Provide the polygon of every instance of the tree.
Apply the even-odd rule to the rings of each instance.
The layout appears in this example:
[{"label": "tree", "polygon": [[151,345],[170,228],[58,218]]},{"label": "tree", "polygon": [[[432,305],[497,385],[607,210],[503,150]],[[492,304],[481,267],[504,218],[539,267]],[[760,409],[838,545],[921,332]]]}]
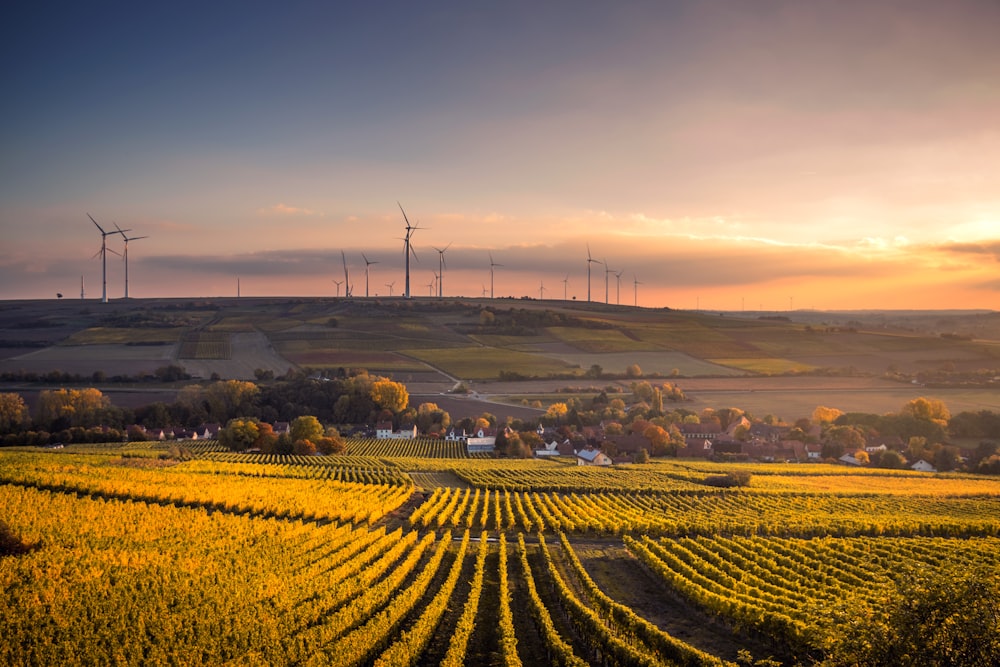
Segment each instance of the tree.
[{"label": "tree", "polygon": [[603,368],[597,364],[593,364],[587,372],[586,375],[591,378],[598,379],[602,377],[603,373]]},{"label": "tree", "polygon": [[27,425],[29,417],[28,409],[21,395],[16,393],[0,393],[0,434],[19,432]]},{"label": "tree", "polygon": [[251,447],[256,441],[260,434],[259,423],[253,419],[244,419],[234,418],[229,421],[224,428],[219,431],[219,443],[234,451],[242,451]]},{"label": "tree", "polygon": [[903,406],[901,414],[905,416],[910,416],[920,420],[930,421],[946,427],[947,423],[950,418],[950,413],[948,409],[942,401],[938,399],[920,397],[910,401]]},{"label": "tree", "polygon": [[94,387],[80,390],[72,389],[44,390],[39,394],[38,424],[50,428],[65,428],[71,426],[91,427],[101,425],[104,420],[111,405],[110,400]]},{"label": "tree", "polygon": [[553,424],[557,424],[564,420],[568,412],[568,405],[562,402],[558,402],[550,405],[547,409],[543,419],[546,423]]},{"label": "tree", "polygon": [[1000,573],[995,569],[964,570],[955,568],[945,568],[934,572],[920,571],[903,571],[893,585],[886,588],[875,598],[856,598],[834,609],[829,616],[826,640],[827,658],[822,664],[831,666],[850,665],[865,666],[888,665],[961,665],[965,667],[993,667],[1000,652]]},{"label": "tree", "polygon": [[252,446],[264,453],[275,453],[277,448],[278,436],[274,431],[271,424],[262,422],[258,424],[258,436]]},{"label": "tree", "polygon": [[817,406],[812,414],[812,421],[817,424],[826,423],[832,423],[837,419],[844,414],[841,410],[823,406]]},{"label": "tree", "polygon": [[638,378],[642,377],[643,373],[639,365],[637,364],[632,364],[627,366],[625,371],[626,377],[631,378]]},{"label": "tree", "polygon": [[308,440],[314,443],[324,436],[324,429],[322,425],[316,417],[309,415],[303,415],[294,419],[290,425],[290,436],[293,443],[302,440]]},{"label": "tree", "polygon": [[377,407],[387,409],[394,413],[402,412],[408,404],[409,400],[409,395],[405,385],[383,378],[381,378],[372,383],[370,396]]}]

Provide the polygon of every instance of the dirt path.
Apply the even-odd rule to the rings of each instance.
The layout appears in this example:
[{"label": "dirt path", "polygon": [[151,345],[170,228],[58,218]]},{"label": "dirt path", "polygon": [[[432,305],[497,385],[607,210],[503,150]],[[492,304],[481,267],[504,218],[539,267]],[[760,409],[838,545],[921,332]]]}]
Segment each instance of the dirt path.
[{"label": "dirt path", "polygon": [[775,648],[754,638],[737,633],[676,596],[621,545],[573,542],[574,549],[588,573],[606,595],[633,609],[638,614],[671,635],[703,651],[734,662],[740,649],[749,650],[755,658],[780,657]]}]

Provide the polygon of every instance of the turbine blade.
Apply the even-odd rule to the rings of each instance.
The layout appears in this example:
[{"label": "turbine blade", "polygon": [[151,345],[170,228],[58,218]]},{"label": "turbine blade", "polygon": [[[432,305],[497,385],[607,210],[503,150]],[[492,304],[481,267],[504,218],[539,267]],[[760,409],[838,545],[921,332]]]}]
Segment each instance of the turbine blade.
[{"label": "turbine blade", "polygon": [[102,235],[106,235],[106,233],[103,229],[89,213],[86,214],[100,231]]}]

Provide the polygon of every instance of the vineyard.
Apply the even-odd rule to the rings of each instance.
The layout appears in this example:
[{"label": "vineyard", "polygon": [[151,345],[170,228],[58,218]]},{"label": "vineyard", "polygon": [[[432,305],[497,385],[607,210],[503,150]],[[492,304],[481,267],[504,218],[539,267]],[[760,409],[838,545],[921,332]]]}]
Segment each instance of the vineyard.
[{"label": "vineyard", "polygon": [[227,360],[232,358],[232,350],[230,334],[225,331],[197,331],[183,335],[178,354],[178,359],[211,360]]},{"label": "vineyard", "polygon": [[884,474],[825,467],[759,467],[748,487],[721,490],[704,484],[705,477],[726,470],[714,464],[676,462],[608,469],[581,468],[558,461],[483,460],[442,448],[443,442],[351,441],[344,456],[305,456],[224,452],[213,442],[190,443],[184,457],[174,457],[165,443],[70,446],[60,451],[0,449],[0,588],[5,612],[0,618],[0,663],[11,665],[129,664],[386,665],[720,665],[769,658],[786,665],[821,661],[832,637],[844,630],[830,621],[846,605],[876,604],[884,592],[915,571],[982,572],[989,578],[1000,573],[1000,481],[979,477]]}]

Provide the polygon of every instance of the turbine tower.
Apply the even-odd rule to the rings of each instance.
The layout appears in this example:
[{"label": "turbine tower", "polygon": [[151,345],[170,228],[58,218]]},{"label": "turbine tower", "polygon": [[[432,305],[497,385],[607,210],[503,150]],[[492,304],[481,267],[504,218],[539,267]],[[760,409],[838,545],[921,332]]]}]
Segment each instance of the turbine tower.
[{"label": "turbine tower", "polygon": [[605,284],[606,296],[605,303],[609,305],[609,274],[615,272],[609,268],[605,259],[603,263],[605,267]]},{"label": "turbine tower", "polygon": [[404,239],[405,271],[405,288],[404,297],[410,299],[410,255],[417,259],[416,254],[412,247],[411,241],[413,233],[420,227],[411,225],[400,203],[397,201],[399,207],[406,223],[406,234]]},{"label": "turbine tower", "polygon": [[564,301],[567,300],[568,281],[569,275],[568,273],[565,278],[561,281],[564,283]]},{"label": "turbine tower", "polygon": [[600,264],[601,262],[592,258],[589,246],[589,242],[587,245],[587,277],[588,283],[587,298],[588,302],[591,302],[591,264],[596,263]]},{"label": "turbine tower", "polygon": [[389,289],[389,296],[392,297],[393,295],[393,289],[395,282],[394,280],[393,282],[385,283],[385,284]]},{"label": "turbine tower", "polygon": [[147,238],[149,236],[128,237],[120,227],[115,223],[116,228],[124,240],[124,249],[122,255],[124,260],[125,272],[125,283],[124,298],[129,299],[129,280],[128,257],[128,245],[129,241]]},{"label": "turbine tower", "polygon": [[621,277],[624,272],[624,270],[615,273],[616,277],[616,305],[620,305],[620,295]]},{"label": "turbine tower", "polygon": [[437,274],[438,297],[439,299],[443,298],[443,272],[446,267],[446,263],[444,259],[444,252],[450,247],[451,243],[442,248],[433,247],[439,254],[439,270]]},{"label": "turbine tower", "polygon": [[341,252],[345,278],[344,282],[345,284],[345,297],[352,297],[352,286],[349,279],[349,272],[346,260],[346,256],[343,250]]},{"label": "turbine tower", "polygon": [[100,249],[95,255],[95,257],[100,256],[102,263],[102,303],[108,303],[107,291],[106,270],[106,255],[109,250],[116,255],[118,253],[107,248],[106,239],[108,235],[115,234],[121,232],[132,231],[128,229],[106,232],[88,212],[88,216],[101,233],[102,239],[102,244]]},{"label": "turbine tower", "polygon": [[378,261],[372,261],[367,258],[363,252],[362,255],[365,263],[365,267],[366,287],[365,294],[366,298],[369,297],[369,269],[370,265],[378,263]]},{"label": "turbine tower", "polygon": [[638,281],[636,276],[635,275],[633,276],[634,280],[634,306],[637,307],[637,289],[638,285],[643,284],[642,282]]},{"label": "turbine tower", "polygon": [[490,277],[491,281],[490,290],[490,298],[494,300],[494,268],[500,266],[504,265],[494,262],[491,252],[489,255],[490,259]]},{"label": "turbine tower", "polygon": [[540,292],[540,300],[544,300],[544,293],[545,289],[543,281],[540,281],[539,294]]}]

